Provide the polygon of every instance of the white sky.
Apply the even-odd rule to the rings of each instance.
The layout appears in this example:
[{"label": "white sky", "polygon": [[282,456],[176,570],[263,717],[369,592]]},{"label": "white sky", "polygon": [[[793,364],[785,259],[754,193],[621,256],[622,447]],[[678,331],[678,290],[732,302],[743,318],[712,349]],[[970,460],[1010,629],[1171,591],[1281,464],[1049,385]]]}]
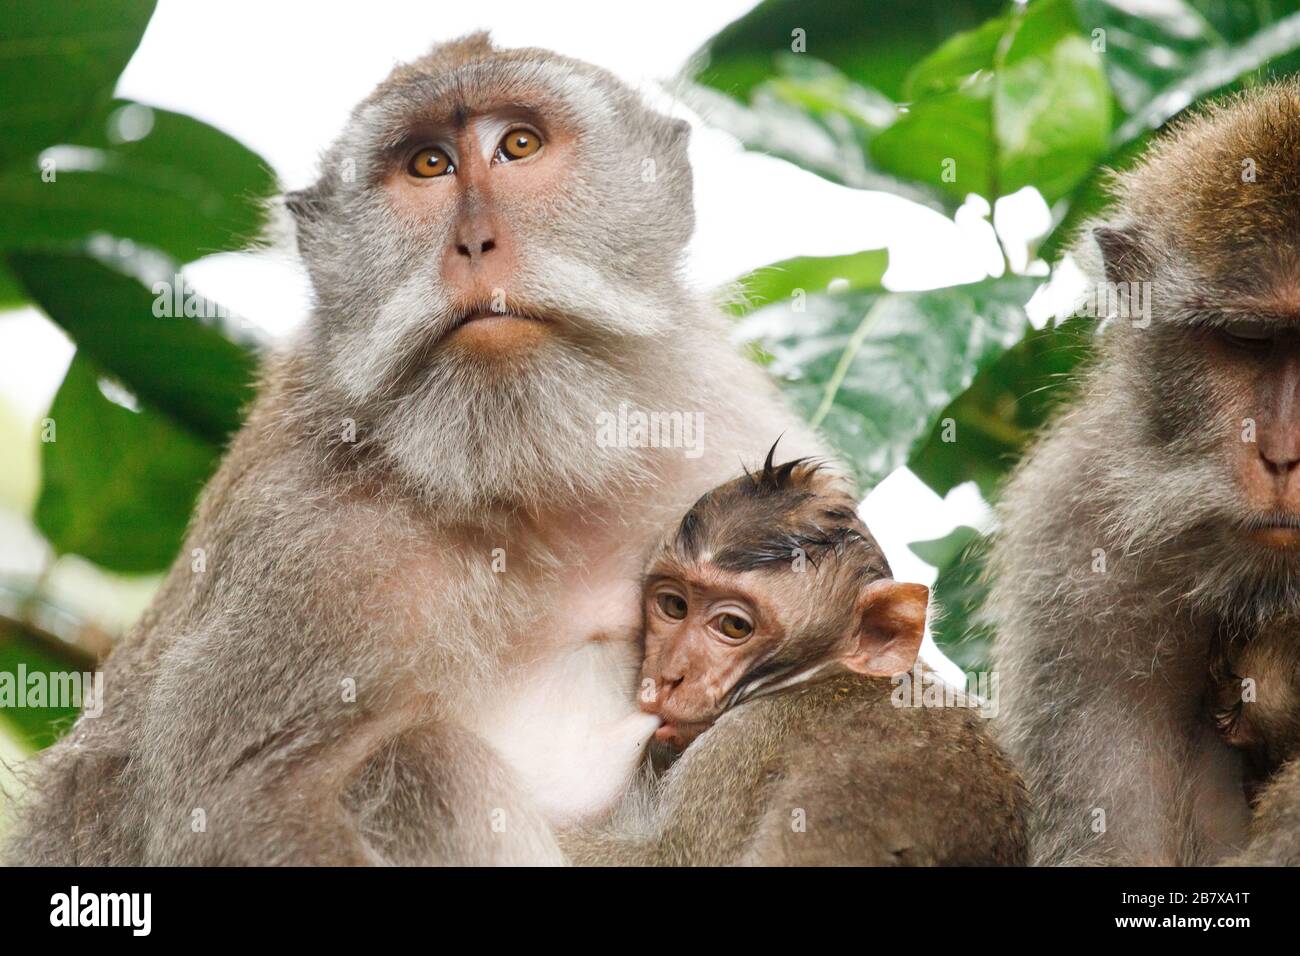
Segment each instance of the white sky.
[{"label": "white sky", "polygon": [[[216,5],[164,0],[118,86],[119,95],[194,115],[242,140],[268,160],[289,189],[312,181],[317,157],[342,126],[351,107],[398,61],[421,54],[434,42],[486,27],[500,44],[546,47],[600,64],[648,92],[672,77],[705,39],[751,7],[751,0],[667,0],[645,8],[602,2],[549,3],[481,0],[468,4],[436,4],[375,0],[358,5],[230,0]],[[698,222],[691,271],[702,285],[713,286],[763,264],[797,255],[828,255],[889,246],[892,262],[885,281],[894,289],[918,289],[976,280],[999,266],[981,201],[962,209],[957,223],[890,195],[843,189],[776,159],[745,152],[725,134],[697,127],[693,140]],[[980,523],[986,510],[973,487],[960,488],[942,502],[909,472],[899,471],[880,485],[866,501],[865,514],[899,577],[932,584],[934,571],[911,554],[907,542],[941,536],[958,523]],[[185,270],[199,289],[278,335],[300,321],[305,310],[304,279],[283,260],[241,254],[210,257]],[[0,398],[34,418],[44,413],[72,353],[65,337],[32,309],[0,317]],[[1031,235],[1047,228],[1047,209],[1032,192],[999,205],[999,224],[1013,219],[1018,232]],[[816,35],[808,37],[808,53],[816,56]]]}]

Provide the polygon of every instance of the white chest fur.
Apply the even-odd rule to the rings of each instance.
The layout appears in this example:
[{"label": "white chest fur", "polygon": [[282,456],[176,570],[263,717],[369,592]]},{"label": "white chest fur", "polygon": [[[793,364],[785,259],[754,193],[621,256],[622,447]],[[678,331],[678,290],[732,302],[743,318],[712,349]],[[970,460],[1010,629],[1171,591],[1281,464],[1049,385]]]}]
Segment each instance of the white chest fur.
[{"label": "white chest fur", "polygon": [[508,670],[478,704],[470,725],[501,754],[554,825],[563,826],[592,816],[613,805],[638,766],[659,720],[638,710],[635,695],[641,660],[639,637],[641,621],[639,582],[644,547],[635,534],[621,540],[588,540],[581,552],[584,560],[568,566],[558,587],[536,596],[549,611],[533,633],[518,638],[524,659]]},{"label": "white chest fur", "polygon": [[516,675],[506,675],[497,689],[494,704],[478,714],[475,729],[503,756],[553,825],[564,826],[602,812],[616,800],[641,761],[645,747],[660,721],[636,709],[633,688],[640,661],[634,641],[590,640],[576,646],[560,646]]}]

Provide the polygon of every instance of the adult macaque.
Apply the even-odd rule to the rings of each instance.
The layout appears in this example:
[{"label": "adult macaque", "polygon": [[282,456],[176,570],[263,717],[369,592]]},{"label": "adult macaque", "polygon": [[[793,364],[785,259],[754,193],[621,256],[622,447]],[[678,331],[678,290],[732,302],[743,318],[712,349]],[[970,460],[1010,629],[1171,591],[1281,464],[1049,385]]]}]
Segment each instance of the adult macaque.
[{"label": "adult macaque", "polygon": [[1003,740],[1024,771],[1037,807],[1034,855],[1043,863],[1204,864],[1222,859],[1251,840],[1242,862],[1300,862],[1300,771],[1284,764],[1264,789],[1254,824],[1243,788],[1242,755],[1224,740],[1207,712],[1211,651],[1225,634],[1245,649],[1265,625],[1300,610],[1300,151],[1300,88],[1287,84],[1249,92],[1181,123],[1115,182],[1115,207],[1104,221],[1091,225],[1079,253],[1097,283],[1109,282],[1154,306],[1150,316],[1113,315],[1098,334],[1098,353],[1076,400],[1059,416],[1011,482],[1001,508],[1001,535],[993,553],[991,614],[998,627],[996,662],[1002,681]]},{"label": "adult macaque", "polygon": [[[496,51],[482,34],[443,45],[396,71],[356,109],[312,188],[288,196],[316,300],[305,330],[265,367],[260,396],[202,500],[180,556],[150,609],[107,661],[104,716],[83,720],[37,762],[5,858],[22,863],[525,863],[562,861],[552,830],[599,812],[621,793],[658,721],[636,709],[640,570],[664,527],[784,429],[796,454],[821,452],[754,365],[728,348],[723,317],[678,278],[693,219],[686,123],[659,115],[605,71],[539,50]],[[630,431],[601,441],[599,423],[626,407],[696,423],[692,445]]]},{"label": "adult macaque", "polygon": [[928,591],[923,585],[896,582],[842,481],[803,459],[773,467],[771,452],[762,471],[727,483],[697,501],[652,559],[643,587],[646,651],[642,674],[642,707],[664,720],[655,737],[683,753],[660,780],[635,795],[604,825],[567,833],[562,843],[580,863],[697,865],[764,864],[958,865],[1015,864],[1027,860],[1027,797],[1020,779],[969,709],[896,706],[890,676],[911,672],[923,637]]}]

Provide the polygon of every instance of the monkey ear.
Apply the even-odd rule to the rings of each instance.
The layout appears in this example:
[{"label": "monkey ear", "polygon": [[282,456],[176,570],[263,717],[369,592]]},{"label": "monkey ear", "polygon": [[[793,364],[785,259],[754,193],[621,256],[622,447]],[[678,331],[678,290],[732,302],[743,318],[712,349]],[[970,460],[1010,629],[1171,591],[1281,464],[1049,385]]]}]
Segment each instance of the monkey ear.
[{"label": "monkey ear", "polygon": [[1107,281],[1113,283],[1138,281],[1144,268],[1142,251],[1144,240],[1138,227],[1131,225],[1103,225],[1092,228],[1092,235],[1100,250]]},{"label": "monkey ear", "polygon": [[873,582],[861,592],[855,610],[857,629],[851,636],[842,661],[849,669],[861,674],[875,676],[890,676],[910,670],[914,665],[923,639],[929,591],[924,585],[881,579]]},{"label": "monkey ear", "polygon": [[322,190],[319,183],[310,187],[284,194],[284,204],[299,224],[318,219],[321,211]]},{"label": "monkey ear", "polygon": [[305,189],[296,190],[285,194],[285,208],[289,209],[298,225],[304,225],[317,220],[325,215],[325,207],[333,191],[329,182],[323,177]]}]

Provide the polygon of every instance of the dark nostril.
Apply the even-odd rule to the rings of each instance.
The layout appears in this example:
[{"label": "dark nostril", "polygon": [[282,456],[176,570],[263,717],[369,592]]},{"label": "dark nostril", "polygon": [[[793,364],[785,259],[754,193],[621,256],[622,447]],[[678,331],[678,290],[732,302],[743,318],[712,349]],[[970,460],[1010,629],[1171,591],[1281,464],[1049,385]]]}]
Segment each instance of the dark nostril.
[{"label": "dark nostril", "polygon": [[481,256],[491,251],[495,248],[495,241],[490,238],[479,243],[471,244],[460,243],[456,245],[457,252],[461,255],[472,259],[477,256]]}]

